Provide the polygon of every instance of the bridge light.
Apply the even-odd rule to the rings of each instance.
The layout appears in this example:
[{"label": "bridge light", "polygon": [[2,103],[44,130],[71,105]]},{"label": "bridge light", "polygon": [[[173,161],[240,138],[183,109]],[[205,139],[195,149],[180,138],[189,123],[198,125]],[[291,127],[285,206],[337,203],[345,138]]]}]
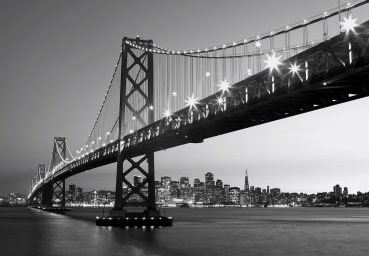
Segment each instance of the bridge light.
[{"label": "bridge light", "polygon": [[196,100],[198,100],[198,98],[194,98],[194,94],[193,93],[191,98],[187,96],[188,98],[188,100],[184,101],[188,103],[187,104],[185,107],[189,106],[190,107],[190,111],[192,107],[195,107],[196,109],[196,104],[200,103]]},{"label": "bridge light", "polygon": [[288,68],[292,71],[289,72],[296,73],[301,69],[299,69],[300,65],[298,67],[296,64],[296,63],[290,66],[292,67]]},{"label": "bridge light", "polygon": [[230,87],[229,85],[230,83],[231,82],[227,82],[226,79],[224,81],[220,81],[220,84],[217,86],[221,87],[218,89],[223,91],[223,94],[226,90],[228,92]]},{"label": "bridge light", "polygon": [[163,111],[165,112],[163,113],[164,117],[169,118],[171,115],[172,113],[173,112],[168,109]]},{"label": "bridge light", "polygon": [[206,77],[209,77],[211,74],[208,70],[205,74]]},{"label": "bridge light", "polygon": [[271,72],[273,69],[277,69],[278,65],[282,64],[281,63],[280,61],[279,63],[279,58],[280,60],[281,56],[277,57],[275,55],[275,51],[272,56],[266,55],[268,59],[264,61],[267,64],[265,68],[270,68]]},{"label": "bridge light", "polygon": [[258,48],[260,48],[262,44],[260,40],[257,40],[255,43],[255,47]]},{"label": "bridge light", "polygon": [[105,134],[110,135],[110,132],[109,131]]},{"label": "bridge light", "polygon": [[134,116],[133,114],[132,120],[136,120],[135,114]]},{"label": "bridge light", "polygon": [[173,93],[172,91],[172,95],[175,97],[178,95],[177,92],[174,91]]},{"label": "bridge light", "polygon": [[154,108],[151,104],[149,107],[150,110],[153,110]]},{"label": "bridge light", "polygon": [[134,131],[131,129],[129,132],[132,134]]},{"label": "bridge light", "polygon": [[220,105],[222,105],[224,101],[224,99],[220,97],[221,98],[217,98],[217,103]]},{"label": "bridge light", "polygon": [[346,31],[347,33],[351,30],[352,31],[354,31],[354,28],[359,25],[357,24],[356,23],[357,17],[356,19],[352,19],[352,18],[351,14],[348,19],[345,17],[343,17],[344,21],[339,23],[342,25],[341,31]]},{"label": "bridge light", "polygon": [[102,136],[98,137],[98,140],[102,139],[101,138],[101,137]]}]

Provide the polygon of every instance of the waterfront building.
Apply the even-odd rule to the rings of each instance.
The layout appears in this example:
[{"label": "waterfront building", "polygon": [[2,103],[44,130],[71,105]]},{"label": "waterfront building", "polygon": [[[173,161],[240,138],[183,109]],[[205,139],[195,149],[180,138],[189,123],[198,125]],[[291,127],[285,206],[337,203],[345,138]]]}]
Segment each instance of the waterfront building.
[{"label": "waterfront building", "polygon": [[171,181],[171,196],[172,200],[174,198],[179,198],[180,196],[180,188],[179,181]]},{"label": "waterfront building", "polygon": [[223,188],[223,184],[222,180],[218,179],[217,180],[215,186],[219,188]]},{"label": "waterfront building", "polygon": [[346,196],[348,196],[348,188],[346,187],[344,187],[343,195]]},{"label": "waterfront building", "polygon": [[245,178],[244,191],[249,192],[249,183],[247,169],[246,170]]},{"label": "waterfront building", "polygon": [[190,183],[189,185],[189,181],[188,177],[181,177],[180,180],[180,198],[182,199],[186,199],[188,195],[192,197],[192,191]]},{"label": "waterfront building", "polygon": [[83,188],[81,187],[77,187],[76,199],[78,202],[82,202],[83,200]]},{"label": "waterfront building", "polygon": [[69,187],[69,199],[72,203],[73,202],[76,200],[76,185],[74,184],[70,184]]},{"label": "waterfront building", "polygon": [[194,187],[199,187],[200,181],[200,180],[197,176],[194,180]]},{"label": "waterfront building", "polygon": [[229,193],[230,185],[226,184],[224,186],[224,194],[225,194],[224,198],[225,196],[224,200],[225,202],[229,202]]},{"label": "waterfront building", "polygon": [[231,187],[229,190],[229,200],[231,204],[236,205],[240,205],[240,188],[236,187]]},{"label": "waterfront building", "polygon": [[133,178],[133,182],[134,184],[132,185],[137,186],[141,183],[141,176],[136,176],[135,174]]},{"label": "waterfront building", "polygon": [[214,186],[215,185],[214,182],[214,178],[212,173],[211,172],[207,172],[205,175],[205,188],[207,191],[210,186]]},{"label": "waterfront building", "polygon": [[333,187],[333,192],[336,197],[340,197],[342,194],[342,189],[337,183],[337,185]]}]

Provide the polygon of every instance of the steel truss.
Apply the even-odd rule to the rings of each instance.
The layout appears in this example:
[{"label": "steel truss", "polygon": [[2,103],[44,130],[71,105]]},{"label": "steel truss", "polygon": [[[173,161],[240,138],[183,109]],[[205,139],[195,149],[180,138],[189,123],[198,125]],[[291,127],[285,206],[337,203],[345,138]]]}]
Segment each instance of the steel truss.
[{"label": "steel truss", "polygon": [[[135,39],[124,38],[122,48],[121,82],[120,103],[119,128],[119,134],[118,138],[122,139],[123,131],[124,118],[126,111],[131,111],[136,118],[141,123],[144,128],[147,124],[140,115],[144,109],[153,105],[153,53],[148,51],[137,55],[127,42],[132,41],[136,44],[149,49],[153,49],[153,44],[152,40],[142,40],[138,37]],[[128,199],[133,195],[137,195],[143,199],[148,211],[156,211],[155,198],[154,158],[154,153],[143,154],[142,158],[136,162],[132,158],[129,154],[122,153],[121,143],[119,143],[117,166],[116,191],[114,210],[121,210],[128,205]],[[133,186],[126,178],[129,173],[134,170],[138,170],[146,177],[145,181],[137,186]],[[145,104],[141,108],[137,109],[129,103],[129,98],[136,92],[140,93],[145,100]],[[143,72],[144,78],[138,82],[136,80],[139,74],[133,74],[130,72],[137,64],[139,68],[139,72]],[[154,109],[148,112],[148,124],[152,123],[154,119]],[[129,187],[130,192],[123,197],[122,187],[123,183]],[[123,164],[126,160],[132,165],[127,171],[123,172]],[[148,167],[147,173],[140,165],[147,159]],[[144,195],[141,191],[146,184],[148,185],[148,196]],[[133,58],[133,62],[129,67],[127,62],[128,54]],[[148,86],[147,90],[142,90],[141,85],[146,81]],[[128,80],[132,85],[131,91],[127,92],[127,84]]]}]

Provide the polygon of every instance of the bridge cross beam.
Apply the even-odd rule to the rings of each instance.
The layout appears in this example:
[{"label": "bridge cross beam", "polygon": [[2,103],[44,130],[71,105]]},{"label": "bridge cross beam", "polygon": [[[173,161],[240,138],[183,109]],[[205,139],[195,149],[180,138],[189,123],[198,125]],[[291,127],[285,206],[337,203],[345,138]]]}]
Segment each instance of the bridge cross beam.
[{"label": "bridge cross beam", "polygon": [[65,207],[65,181],[63,178],[63,180],[55,182],[53,185],[53,189],[52,190],[53,196],[52,200],[53,204],[58,204],[62,207]]}]

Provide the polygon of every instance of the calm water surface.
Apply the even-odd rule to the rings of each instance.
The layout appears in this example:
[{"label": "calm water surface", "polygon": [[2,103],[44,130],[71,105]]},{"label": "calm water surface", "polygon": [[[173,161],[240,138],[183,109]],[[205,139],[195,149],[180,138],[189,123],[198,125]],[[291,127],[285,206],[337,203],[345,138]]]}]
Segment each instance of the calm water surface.
[{"label": "calm water surface", "polygon": [[97,215],[102,216],[104,210],[98,209],[75,208],[65,215],[45,212],[28,208],[17,208],[0,208],[0,255],[141,255],[173,255],[177,256],[184,255],[364,255],[369,256],[369,208],[204,208],[200,209],[186,208],[174,208],[166,209],[165,214],[174,218],[174,223],[173,227],[151,228],[119,228],[97,227],[94,222]]}]

